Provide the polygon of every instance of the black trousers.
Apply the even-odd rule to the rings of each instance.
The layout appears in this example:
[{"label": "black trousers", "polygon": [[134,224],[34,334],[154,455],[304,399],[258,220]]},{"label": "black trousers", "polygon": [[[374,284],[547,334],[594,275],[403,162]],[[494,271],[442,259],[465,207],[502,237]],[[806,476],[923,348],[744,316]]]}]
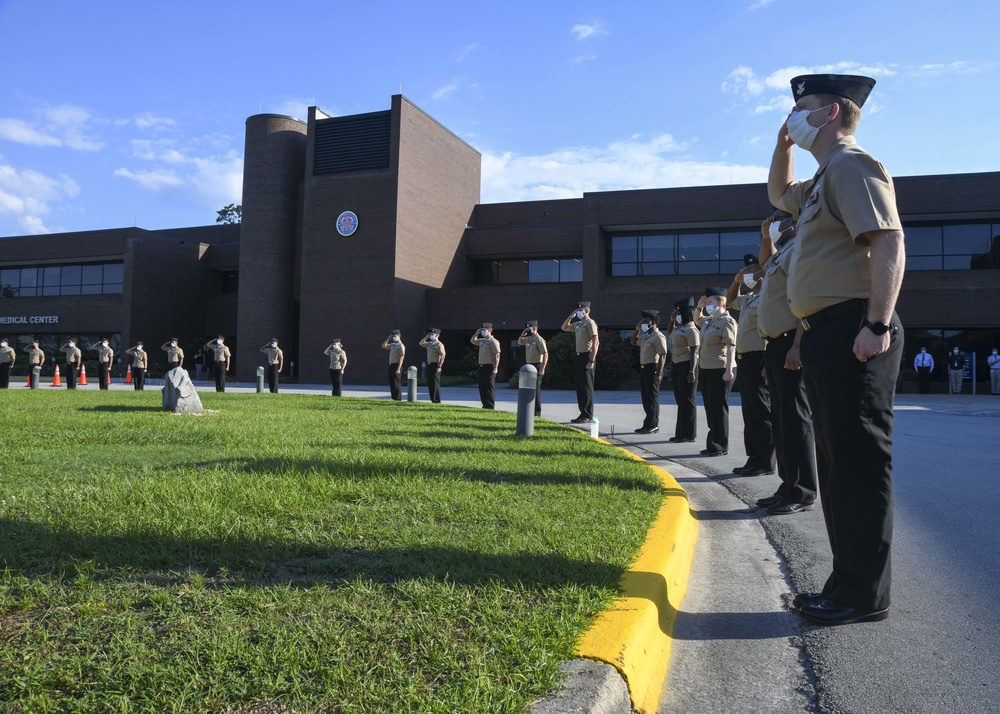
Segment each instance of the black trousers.
[{"label": "black trousers", "polygon": [[919,389],[919,393],[924,394],[929,394],[930,386],[930,375],[931,371],[930,367],[918,367],[917,370]]},{"label": "black trousers", "polygon": [[110,363],[104,362],[98,362],[99,378],[99,388],[106,391],[109,387],[110,375]]},{"label": "black trousers", "polygon": [[776,492],[780,496],[804,503],[814,502],[817,496],[817,470],[813,419],[802,370],[789,370],[784,367],[787,353],[794,343],[794,332],[769,340],[765,353],[768,386],[772,397],[771,405],[774,445],[781,484]]},{"label": "black trousers", "polygon": [[279,382],[278,364],[269,364],[267,367],[267,377],[270,393],[278,393],[278,380]]},{"label": "black trousers", "polygon": [[884,608],[890,605],[891,567],[891,542],[893,526],[892,461],[893,401],[905,335],[894,313],[891,322],[898,330],[885,353],[861,363],[852,353],[854,341],[862,326],[867,308],[864,301],[858,301],[860,306],[809,329],[802,338],[801,353],[815,424],[819,489],[833,557],[833,570],[824,588],[841,605],[857,608]]},{"label": "black trousers", "polygon": [[75,363],[66,363],[66,381],[68,390],[75,390],[77,385],[77,373],[78,365]]},{"label": "black trousers", "polygon": [[673,363],[671,375],[673,393],[677,409],[677,414],[674,435],[675,439],[695,439],[697,435],[697,407],[696,402],[697,382],[693,381],[689,383],[687,377],[690,372],[691,362],[687,361]]},{"label": "black trousers", "polygon": [[213,364],[213,368],[215,383],[216,392],[225,392],[226,378],[226,365],[225,361],[215,361]]},{"label": "black trousers", "polygon": [[133,377],[134,391],[144,391],[144,382],[146,369],[141,367],[133,367],[132,371]]},{"label": "black trousers", "polygon": [[728,400],[733,381],[727,382],[723,380],[724,368],[700,369],[699,383],[706,415],[708,430],[706,449],[712,450],[727,451],[729,440],[729,413]]},{"label": "black trousers", "polygon": [[0,364],[0,389],[5,389],[9,388],[9,380],[11,368],[11,363],[8,362]]},{"label": "black trousers", "polygon": [[441,403],[440,390],[440,373],[437,371],[438,363],[427,363],[425,370],[425,378],[427,383],[429,398],[432,403]]},{"label": "black trousers", "polygon": [[658,428],[659,422],[659,396],[661,383],[654,378],[660,371],[659,366],[655,363],[651,364],[641,365],[640,378],[640,391],[643,409],[645,414],[642,428]]},{"label": "black trousers", "polygon": [[343,375],[342,370],[329,369],[332,391],[332,396],[338,397],[342,396],[342,385]]},{"label": "black trousers", "polygon": [[736,378],[741,400],[741,408],[744,424],[744,445],[748,457],[747,466],[754,468],[761,468],[769,470],[774,469],[774,452],[771,396],[766,379],[761,373],[764,366],[764,351],[755,351],[737,355],[737,369]]},{"label": "black trousers", "polygon": [[541,367],[541,363],[528,363],[536,368],[539,373],[536,378],[536,389],[534,411],[534,415],[537,417],[541,415],[542,402],[541,397],[542,384],[544,376],[540,373]]},{"label": "black trousers", "polygon": [[490,409],[495,409],[495,377],[492,364],[484,365],[481,364],[478,369],[478,381],[479,391],[483,408]]},{"label": "black trousers", "polygon": [[401,374],[396,370],[400,370],[400,363],[393,363],[388,366],[387,374],[391,397],[394,401],[401,401]]},{"label": "black trousers", "polygon": [[592,419],[594,415],[594,369],[587,370],[586,366],[590,360],[590,352],[577,354],[574,365],[574,373],[580,418]]}]

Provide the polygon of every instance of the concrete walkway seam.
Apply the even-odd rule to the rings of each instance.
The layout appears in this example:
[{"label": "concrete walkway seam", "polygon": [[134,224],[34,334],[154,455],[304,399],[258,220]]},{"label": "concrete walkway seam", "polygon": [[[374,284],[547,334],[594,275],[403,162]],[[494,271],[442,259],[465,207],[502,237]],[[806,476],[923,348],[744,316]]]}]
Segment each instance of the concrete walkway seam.
[{"label": "concrete walkway seam", "polygon": [[[635,710],[641,714],[655,714],[669,667],[673,628],[688,586],[698,529],[697,521],[692,514],[686,493],[670,473],[621,447],[616,447],[632,458],[647,464],[657,475],[665,492],[665,498],[636,559],[619,581],[621,593],[608,609],[599,614],[592,626],[581,635],[574,652],[580,657],[612,665],[625,680]],[[603,711],[599,707],[585,711]]]}]

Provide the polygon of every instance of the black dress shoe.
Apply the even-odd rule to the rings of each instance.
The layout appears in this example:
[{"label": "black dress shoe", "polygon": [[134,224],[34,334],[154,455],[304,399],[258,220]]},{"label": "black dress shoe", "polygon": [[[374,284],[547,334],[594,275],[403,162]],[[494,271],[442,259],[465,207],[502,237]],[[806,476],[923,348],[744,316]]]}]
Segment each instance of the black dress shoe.
[{"label": "black dress shoe", "polygon": [[750,477],[764,475],[769,475],[774,473],[773,469],[767,469],[760,467],[753,467],[747,468],[745,467],[739,472],[741,476]]},{"label": "black dress shoe", "polygon": [[692,443],[696,441],[696,438],[692,437],[690,438],[683,438],[677,439],[677,442],[682,443]]},{"label": "black dress shoe", "polygon": [[675,442],[673,443],[685,441],[681,438],[676,436],[673,436],[668,439],[669,442]]},{"label": "black dress shoe", "polygon": [[578,418],[571,419],[570,422],[571,423],[577,424],[589,422],[589,419],[582,417],[576,417]]},{"label": "black dress shoe", "polygon": [[728,451],[724,450],[705,449],[700,452],[701,455],[714,457],[727,455]]},{"label": "black dress shoe", "polygon": [[815,605],[803,605],[799,611],[802,617],[813,624],[828,626],[832,626],[866,622],[880,621],[888,618],[888,608],[874,609],[862,609],[843,606],[828,598]]},{"label": "black dress shoe", "polygon": [[799,593],[794,596],[792,601],[795,608],[800,608],[806,606],[816,606],[825,600],[830,598],[830,594],[825,592],[820,592],[816,593]]},{"label": "black dress shoe", "polygon": [[660,428],[656,427],[649,427],[646,431],[645,433],[650,434],[658,433]]},{"label": "black dress shoe", "polygon": [[644,427],[641,427],[634,430],[634,433],[641,434],[648,434],[649,432],[648,428]]},{"label": "black dress shoe", "polygon": [[773,494],[773,495],[759,499],[755,502],[758,507],[766,508],[773,505],[778,503],[783,500],[783,496],[777,494]]},{"label": "black dress shoe", "polygon": [[767,508],[768,513],[772,515],[788,515],[810,510],[815,507],[815,502],[800,502],[789,499],[783,499],[783,500]]}]

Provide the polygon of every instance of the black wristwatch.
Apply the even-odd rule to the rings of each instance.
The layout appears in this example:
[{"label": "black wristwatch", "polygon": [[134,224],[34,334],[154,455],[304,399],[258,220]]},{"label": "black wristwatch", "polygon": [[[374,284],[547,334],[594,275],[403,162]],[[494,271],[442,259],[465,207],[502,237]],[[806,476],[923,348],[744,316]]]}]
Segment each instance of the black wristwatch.
[{"label": "black wristwatch", "polygon": [[877,336],[884,335],[892,329],[891,326],[883,322],[872,322],[866,319],[864,323],[864,326],[869,328],[872,333]]}]

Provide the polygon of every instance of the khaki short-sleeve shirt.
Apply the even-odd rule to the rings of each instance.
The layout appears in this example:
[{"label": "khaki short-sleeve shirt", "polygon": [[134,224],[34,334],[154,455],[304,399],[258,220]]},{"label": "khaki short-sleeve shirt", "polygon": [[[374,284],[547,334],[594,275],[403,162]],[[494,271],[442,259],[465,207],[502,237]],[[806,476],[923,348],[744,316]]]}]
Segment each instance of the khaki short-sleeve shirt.
[{"label": "khaki short-sleeve shirt", "polygon": [[728,350],[734,349],[737,339],[738,330],[736,321],[727,313],[720,315],[714,315],[705,322],[701,329],[701,342],[699,354],[699,369],[717,369],[726,367]]},{"label": "khaki short-sleeve shirt", "polygon": [[44,365],[45,357],[44,351],[38,348],[28,350],[29,363],[32,365]]},{"label": "khaki short-sleeve shirt", "polygon": [[231,358],[231,350],[224,344],[220,345],[213,342],[209,344],[209,349],[212,353],[215,362],[225,362]]},{"label": "khaki short-sleeve shirt", "polygon": [[735,297],[732,305],[733,309],[739,310],[737,339],[736,346],[738,354],[753,352],[764,351],[766,345],[758,330],[758,321],[759,295],[754,293],[749,293]]},{"label": "khaki short-sleeve shirt", "polygon": [[184,358],[184,353],[182,349],[178,347],[168,347],[166,351],[168,364],[179,364]]},{"label": "khaki short-sleeve shirt", "polygon": [[395,342],[389,342],[386,348],[389,352],[388,361],[389,365],[400,363],[405,355],[405,345],[400,341]]},{"label": "khaki short-sleeve shirt", "polygon": [[793,254],[788,273],[788,295],[791,311],[797,318],[805,318],[833,305],[855,298],[866,299],[870,297],[870,246],[863,236],[868,232],[882,230],[902,230],[897,208],[892,180],[883,165],[857,145],[853,137],[844,137],[837,142],[812,179],[791,184],[778,202],[778,207],[798,216],[797,249]]},{"label": "khaki short-sleeve shirt", "polygon": [[134,348],[127,350],[127,354],[132,355],[134,367],[144,369],[147,367],[148,355],[142,348]]},{"label": "khaki short-sleeve shirt", "polygon": [[16,358],[16,354],[14,350],[8,346],[9,347],[0,348],[0,364],[13,364]]},{"label": "khaki short-sleeve shirt", "polygon": [[82,359],[82,352],[77,347],[73,346],[72,347],[68,347],[63,350],[66,355],[66,360],[68,364],[73,364],[80,363]]},{"label": "khaki short-sleeve shirt", "polygon": [[326,352],[330,358],[329,369],[334,370],[343,370],[346,365],[347,357],[346,352],[340,347],[334,347]]},{"label": "khaki short-sleeve shirt", "polygon": [[598,328],[596,322],[589,317],[582,320],[575,325],[575,330],[576,352],[580,354],[592,351],[593,342],[598,333]]},{"label": "khaki short-sleeve shirt", "polygon": [[103,345],[101,345],[96,348],[99,363],[111,363],[113,359],[114,353],[111,348]]},{"label": "khaki short-sleeve shirt", "polygon": [[484,338],[478,336],[472,339],[472,343],[479,347],[478,361],[480,365],[492,365],[494,361],[494,357],[500,353],[500,344],[492,335]]},{"label": "khaki short-sleeve shirt", "polygon": [[548,353],[547,344],[546,340],[536,333],[527,338],[519,338],[518,342],[525,347],[525,359],[527,364],[540,364],[542,361],[542,356]]},{"label": "khaki short-sleeve shirt", "polygon": [[426,348],[427,364],[437,364],[442,356],[446,356],[446,349],[440,339],[432,340],[425,338],[419,344]]},{"label": "khaki short-sleeve shirt", "polygon": [[792,238],[768,258],[762,267],[764,272],[758,305],[757,324],[759,332],[763,337],[771,339],[796,330],[799,324],[798,320],[791,311],[788,300],[787,286],[788,278],[788,264],[797,244],[797,239]]},{"label": "khaki short-sleeve shirt", "polygon": [[690,350],[693,346],[697,350],[700,345],[700,333],[692,321],[684,325],[677,327],[671,332],[670,339],[670,350],[673,363],[690,362]]},{"label": "khaki short-sleeve shirt", "polygon": [[654,364],[658,362],[659,358],[667,354],[667,340],[665,335],[657,329],[655,329],[639,336],[640,360],[640,365]]}]

